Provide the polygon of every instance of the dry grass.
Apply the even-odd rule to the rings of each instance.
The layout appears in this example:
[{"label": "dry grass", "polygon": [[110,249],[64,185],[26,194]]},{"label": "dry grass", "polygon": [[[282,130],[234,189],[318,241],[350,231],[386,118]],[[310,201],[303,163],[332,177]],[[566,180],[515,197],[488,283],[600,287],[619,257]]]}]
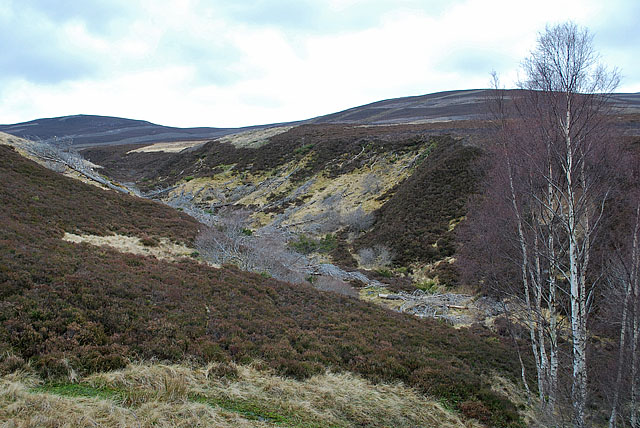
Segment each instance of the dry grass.
[{"label": "dry grass", "polygon": [[159,259],[172,260],[190,256],[194,254],[196,250],[171,241],[165,238],[159,240],[155,240],[145,245],[145,241],[137,237],[121,235],[100,236],[96,235],[78,235],[70,233],[65,233],[63,240],[74,243],[86,243],[98,246],[108,246],[121,252],[149,256],[153,256]]},{"label": "dry grass", "polygon": [[143,147],[128,151],[126,154],[135,153],[155,152],[176,153],[180,152],[188,148],[199,146],[205,144],[209,140],[197,140],[195,141],[186,141],[164,142],[154,143]]},{"label": "dry grass", "polygon": [[349,373],[336,374],[328,372],[303,381],[281,378],[257,365],[243,366],[212,364],[205,367],[192,367],[185,365],[133,364],[123,370],[96,374],[79,380],[75,387],[83,386],[82,393],[72,392],[77,390],[44,385],[32,375],[19,373],[0,378],[0,420],[5,421],[0,427],[65,427],[92,426],[115,427],[209,427],[256,427],[275,426],[310,427],[356,427],[360,426],[381,427],[471,427],[480,425],[464,421],[437,403],[400,384],[373,384]]},{"label": "dry grass", "polygon": [[16,137],[12,135],[0,132],[0,144],[8,145],[13,147],[23,156],[33,160],[39,161],[32,156],[30,156],[29,153],[23,148],[32,143],[30,141],[22,138]]},{"label": "dry grass", "polygon": [[284,126],[282,127],[273,127],[265,129],[252,130],[226,136],[219,139],[220,142],[229,143],[239,148],[257,148],[267,143],[271,137],[287,132],[295,126]]}]

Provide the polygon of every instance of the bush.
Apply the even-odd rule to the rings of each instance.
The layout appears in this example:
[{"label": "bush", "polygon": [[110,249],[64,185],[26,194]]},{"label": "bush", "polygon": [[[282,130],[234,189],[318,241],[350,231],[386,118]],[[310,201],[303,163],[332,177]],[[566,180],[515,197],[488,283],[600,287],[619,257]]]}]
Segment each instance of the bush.
[{"label": "bush", "polygon": [[146,236],[140,240],[143,245],[144,246],[151,247],[155,247],[159,245],[160,243],[158,239],[154,237]]},{"label": "bush", "polygon": [[301,234],[296,241],[290,243],[291,248],[299,253],[307,255],[315,252],[324,253],[329,253],[337,247],[337,238],[332,234],[327,234],[322,238],[317,240],[309,237],[304,234]]}]

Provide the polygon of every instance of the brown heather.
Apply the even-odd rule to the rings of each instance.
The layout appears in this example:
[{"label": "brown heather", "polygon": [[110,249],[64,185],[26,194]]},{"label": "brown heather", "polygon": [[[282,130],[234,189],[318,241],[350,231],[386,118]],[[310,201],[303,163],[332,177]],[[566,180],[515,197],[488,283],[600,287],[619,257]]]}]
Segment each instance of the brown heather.
[{"label": "brown heather", "polygon": [[194,221],[162,205],[97,189],[58,175],[22,158],[10,148],[0,146],[0,341],[1,367],[6,373],[29,363],[46,379],[66,379],[125,367],[132,358],[177,361],[250,363],[258,359],[277,374],[302,380],[325,373],[328,368],[337,373],[352,372],[371,382],[402,382],[462,412],[495,426],[521,426],[515,406],[506,397],[491,390],[489,378],[494,372],[515,380],[520,375],[517,359],[509,347],[483,328],[455,330],[439,322],[419,319],[385,310],[351,298],[265,278],[230,267],[216,269],[185,259],[173,263],[149,257],[123,254],[110,249],[62,241],[64,232],[83,234],[127,234],[189,242],[198,228]]}]

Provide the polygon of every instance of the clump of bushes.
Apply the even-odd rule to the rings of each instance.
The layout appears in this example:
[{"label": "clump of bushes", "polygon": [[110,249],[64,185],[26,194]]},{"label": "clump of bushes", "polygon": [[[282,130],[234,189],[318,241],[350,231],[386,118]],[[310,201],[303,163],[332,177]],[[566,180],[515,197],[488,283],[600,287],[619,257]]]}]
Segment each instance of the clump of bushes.
[{"label": "clump of bushes", "polygon": [[308,153],[313,149],[314,145],[312,144],[305,144],[301,146],[294,149],[293,153],[296,155],[302,156]]},{"label": "clump of bushes", "polygon": [[328,253],[336,249],[338,242],[336,236],[333,234],[327,234],[323,237],[319,239],[315,239],[303,234],[298,236],[297,240],[293,241],[289,244],[292,249],[302,254],[307,255],[313,253]]}]

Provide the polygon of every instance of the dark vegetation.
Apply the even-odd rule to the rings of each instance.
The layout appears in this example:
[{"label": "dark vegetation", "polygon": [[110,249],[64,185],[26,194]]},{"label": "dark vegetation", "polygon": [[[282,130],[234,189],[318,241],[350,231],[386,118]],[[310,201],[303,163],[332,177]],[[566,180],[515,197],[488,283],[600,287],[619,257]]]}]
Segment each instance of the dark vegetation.
[{"label": "dark vegetation", "polygon": [[319,292],[310,287],[279,282],[232,268],[214,269],[187,259],[171,263],[94,246],[71,244],[60,240],[64,231],[104,234],[115,232],[190,241],[197,229],[193,221],[161,205],[99,190],[53,173],[21,157],[7,147],[0,147],[0,292],[0,355],[15,354],[1,361],[5,371],[29,360],[43,374],[53,378],[67,375],[70,367],[82,373],[123,367],[129,358],[155,358],[176,361],[186,359],[247,362],[259,358],[285,375],[303,378],[330,368],[357,372],[373,380],[402,381],[496,427],[520,425],[514,406],[507,398],[491,391],[487,380],[495,371],[516,381],[519,371],[515,355],[501,340],[482,328],[455,330],[441,323],[390,312],[338,294]]},{"label": "dark vegetation", "polygon": [[303,234],[290,243],[290,247],[299,253],[307,255],[314,252],[321,253],[327,253],[336,249],[337,245],[337,238],[331,234],[327,234],[323,237],[319,239],[314,239]]},{"label": "dark vegetation", "polygon": [[207,176],[221,171],[221,166],[233,165],[236,172],[257,172],[277,168],[290,161],[308,156],[306,166],[293,174],[294,180],[302,180],[324,169],[331,177],[347,173],[365,165],[377,154],[384,152],[402,153],[427,143],[433,135],[432,125],[401,125],[368,127],[349,125],[302,125],[271,138],[268,144],[258,148],[237,148],[231,144],[214,141],[196,149],[178,154],[156,153],[125,153],[139,146],[119,146],[87,149],[82,153],[90,160],[104,167],[106,174],[122,180],[136,181],[143,190],[169,186],[188,176],[193,177]]},{"label": "dark vegetation", "polygon": [[[120,234],[142,236],[148,237],[149,243],[155,238],[166,237],[178,242],[192,243],[198,233],[199,223],[189,216],[168,208],[163,204],[134,197],[101,190],[72,179],[63,179],[58,175],[20,157],[9,146],[0,146],[0,160],[2,167],[0,174],[2,186],[0,203],[3,219],[3,226],[8,225],[5,221],[11,220],[32,228],[39,238],[48,237],[61,238],[65,232],[101,235]],[[25,241],[32,241],[36,237],[27,234],[18,236]]]},{"label": "dark vegetation", "polygon": [[[466,214],[466,203],[477,187],[478,181],[482,174],[476,162],[481,152],[478,148],[464,145],[461,141],[446,137],[439,137],[435,142],[430,153],[411,176],[391,190],[392,196],[375,214],[376,220],[373,229],[357,240],[355,245],[359,248],[368,247],[379,244],[389,247],[394,255],[394,264],[404,266],[416,261],[435,262],[455,253],[455,234],[451,222],[458,220]],[[457,274],[448,266],[443,266],[441,270],[448,283],[453,284],[457,282]]]}]

